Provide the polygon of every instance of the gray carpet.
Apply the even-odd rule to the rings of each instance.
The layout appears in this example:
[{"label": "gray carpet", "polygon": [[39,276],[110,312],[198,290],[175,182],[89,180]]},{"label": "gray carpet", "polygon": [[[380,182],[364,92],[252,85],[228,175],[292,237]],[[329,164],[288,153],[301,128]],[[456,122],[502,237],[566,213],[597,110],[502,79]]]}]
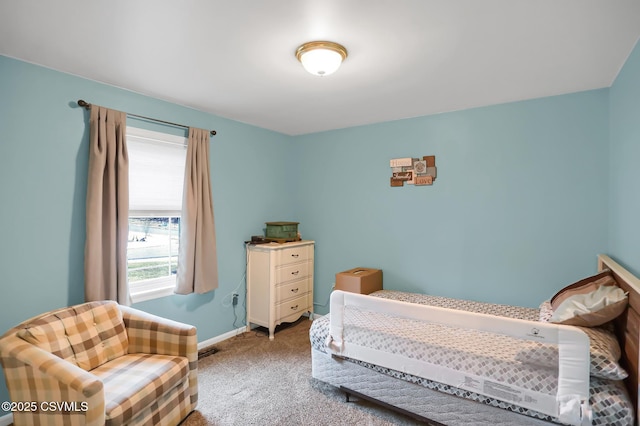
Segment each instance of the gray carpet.
[{"label": "gray carpet", "polygon": [[257,331],[242,334],[216,345],[218,352],[203,358],[199,362],[199,401],[196,410],[183,422],[181,426],[222,425],[414,425],[421,424],[408,417],[398,414],[365,401],[357,401],[355,397],[348,404],[342,392],[311,377],[311,363],[309,334],[310,320],[304,318],[299,321],[277,332],[274,340],[270,341],[264,333]]}]

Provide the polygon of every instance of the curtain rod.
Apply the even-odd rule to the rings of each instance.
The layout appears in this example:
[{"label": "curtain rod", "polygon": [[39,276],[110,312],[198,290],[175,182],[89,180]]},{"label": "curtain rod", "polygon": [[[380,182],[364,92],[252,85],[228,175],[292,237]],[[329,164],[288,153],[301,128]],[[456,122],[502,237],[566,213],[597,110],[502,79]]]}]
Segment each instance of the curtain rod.
[{"label": "curtain rod", "polygon": [[[189,126],[153,118],[139,115],[129,113],[125,113],[129,116],[146,120],[148,120],[164,124],[185,128],[189,129]],[[84,107],[85,109],[90,110],[92,105],[81,99],[76,102],[80,107]],[[211,136],[214,136],[218,133],[214,130],[210,131]]]}]

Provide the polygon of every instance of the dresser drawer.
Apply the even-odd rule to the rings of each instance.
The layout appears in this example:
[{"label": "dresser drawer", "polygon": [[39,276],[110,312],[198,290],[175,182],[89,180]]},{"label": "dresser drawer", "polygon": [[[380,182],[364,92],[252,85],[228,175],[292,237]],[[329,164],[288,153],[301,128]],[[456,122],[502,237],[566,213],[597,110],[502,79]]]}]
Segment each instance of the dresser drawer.
[{"label": "dresser drawer", "polygon": [[275,271],[276,275],[276,285],[286,282],[299,279],[305,277],[309,275],[309,262],[299,263],[289,265],[279,268]]},{"label": "dresser drawer", "polygon": [[276,288],[276,302],[279,302],[288,299],[297,297],[303,295],[309,291],[311,287],[310,279],[304,279],[302,280],[296,281],[288,283],[281,285]]},{"label": "dresser drawer", "polygon": [[312,246],[305,246],[293,247],[281,250],[276,253],[276,265],[279,266],[308,260],[311,256],[312,250]]},{"label": "dresser drawer", "polygon": [[310,309],[309,302],[309,294],[302,295],[303,296],[280,303],[276,304],[276,318],[280,319],[309,310]]}]

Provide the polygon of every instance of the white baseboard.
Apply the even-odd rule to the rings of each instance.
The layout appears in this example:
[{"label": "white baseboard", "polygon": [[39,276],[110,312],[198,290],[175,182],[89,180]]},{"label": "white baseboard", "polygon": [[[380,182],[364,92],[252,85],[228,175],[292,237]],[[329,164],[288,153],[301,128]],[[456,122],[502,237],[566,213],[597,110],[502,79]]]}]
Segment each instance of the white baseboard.
[{"label": "white baseboard", "polygon": [[246,331],[246,326],[241,327],[223,334],[206,340],[198,343],[198,351],[209,347],[215,344],[231,338],[243,333]]},{"label": "white baseboard", "polygon": [[[241,327],[223,334],[206,340],[198,343],[198,350],[202,350],[222,341],[229,339],[246,331],[246,326]],[[0,417],[0,426],[10,426],[13,422],[13,417],[11,413],[10,413]]]}]

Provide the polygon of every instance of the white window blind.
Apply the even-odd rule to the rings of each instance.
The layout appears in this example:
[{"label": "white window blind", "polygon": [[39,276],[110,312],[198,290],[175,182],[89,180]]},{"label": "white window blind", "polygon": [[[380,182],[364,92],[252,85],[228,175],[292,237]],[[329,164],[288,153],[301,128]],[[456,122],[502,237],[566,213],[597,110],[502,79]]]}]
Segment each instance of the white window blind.
[{"label": "white window blind", "polygon": [[186,138],[129,127],[127,131],[127,146],[129,158],[129,203],[130,215],[156,215],[171,212],[178,215],[182,208],[182,200],[186,154]]}]

